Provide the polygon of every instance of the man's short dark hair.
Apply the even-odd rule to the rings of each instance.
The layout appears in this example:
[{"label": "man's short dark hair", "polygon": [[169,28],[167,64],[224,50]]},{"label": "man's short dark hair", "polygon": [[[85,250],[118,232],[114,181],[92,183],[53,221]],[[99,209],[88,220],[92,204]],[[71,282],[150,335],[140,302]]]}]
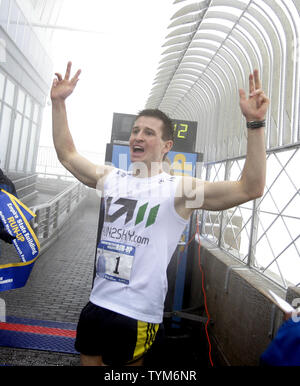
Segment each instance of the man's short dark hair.
[{"label": "man's short dark hair", "polygon": [[173,136],[174,130],[172,121],[165,113],[158,109],[145,109],[140,111],[139,111],[136,119],[143,116],[149,117],[153,117],[159,119],[163,122],[163,128],[162,139],[165,141],[170,140],[174,141],[174,134]]}]

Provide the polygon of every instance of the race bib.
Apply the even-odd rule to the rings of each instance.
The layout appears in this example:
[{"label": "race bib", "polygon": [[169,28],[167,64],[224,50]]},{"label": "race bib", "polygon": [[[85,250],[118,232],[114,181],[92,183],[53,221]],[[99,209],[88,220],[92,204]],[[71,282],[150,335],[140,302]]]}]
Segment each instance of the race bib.
[{"label": "race bib", "polygon": [[127,285],[129,284],[132,267],[134,259],[135,251],[135,247],[110,241],[101,241],[98,246],[97,251],[97,275],[104,278],[108,280],[117,281]]}]

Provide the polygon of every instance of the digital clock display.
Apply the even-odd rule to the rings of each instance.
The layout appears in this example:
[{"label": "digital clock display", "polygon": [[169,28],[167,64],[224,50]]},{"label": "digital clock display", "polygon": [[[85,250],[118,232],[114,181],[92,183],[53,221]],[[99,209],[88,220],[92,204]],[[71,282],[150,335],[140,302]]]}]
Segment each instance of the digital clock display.
[{"label": "digital clock display", "polygon": [[[180,120],[172,120],[174,127],[174,144],[172,150],[177,151],[190,152],[194,152],[195,150],[197,127],[197,122]],[[118,113],[114,113],[113,120],[111,139],[111,143],[115,143],[128,142],[132,128],[134,123],[137,116],[135,115]]]},{"label": "digital clock display", "polygon": [[172,150],[176,151],[191,152],[195,151],[196,140],[197,126],[197,122],[185,121],[177,120],[173,120],[174,128],[174,144]]}]

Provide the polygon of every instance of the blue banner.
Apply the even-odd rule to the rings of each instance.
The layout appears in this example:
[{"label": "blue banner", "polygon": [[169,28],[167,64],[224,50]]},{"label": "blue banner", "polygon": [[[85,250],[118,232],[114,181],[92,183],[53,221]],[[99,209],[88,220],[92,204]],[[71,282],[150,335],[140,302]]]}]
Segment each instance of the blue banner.
[{"label": "blue banner", "polygon": [[40,252],[40,245],[38,240],[29,223],[29,221],[36,215],[18,199],[14,196],[2,189],[0,191],[0,221],[2,222],[5,229],[9,234],[15,236],[13,244],[19,255],[21,262],[19,263],[0,265],[0,291],[15,289],[25,286],[34,264]]}]

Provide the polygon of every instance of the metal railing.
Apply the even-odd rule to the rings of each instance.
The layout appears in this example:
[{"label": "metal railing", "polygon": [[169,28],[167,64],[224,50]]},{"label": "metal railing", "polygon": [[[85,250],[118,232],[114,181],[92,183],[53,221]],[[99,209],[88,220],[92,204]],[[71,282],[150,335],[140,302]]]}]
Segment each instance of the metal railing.
[{"label": "metal railing", "polygon": [[37,176],[36,174],[33,174],[19,178],[13,180],[19,199],[26,204],[27,201],[31,199],[37,195],[37,191],[36,187],[37,181]]},{"label": "metal railing", "polygon": [[36,217],[30,222],[40,243],[41,251],[42,252],[51,245],[66,222],[76,210],[86,197],[87,195],[87,189],[83,184],[76,182],[67,188],[53,199],[47,203],[35,206],[31,208],[36,215]]}]

